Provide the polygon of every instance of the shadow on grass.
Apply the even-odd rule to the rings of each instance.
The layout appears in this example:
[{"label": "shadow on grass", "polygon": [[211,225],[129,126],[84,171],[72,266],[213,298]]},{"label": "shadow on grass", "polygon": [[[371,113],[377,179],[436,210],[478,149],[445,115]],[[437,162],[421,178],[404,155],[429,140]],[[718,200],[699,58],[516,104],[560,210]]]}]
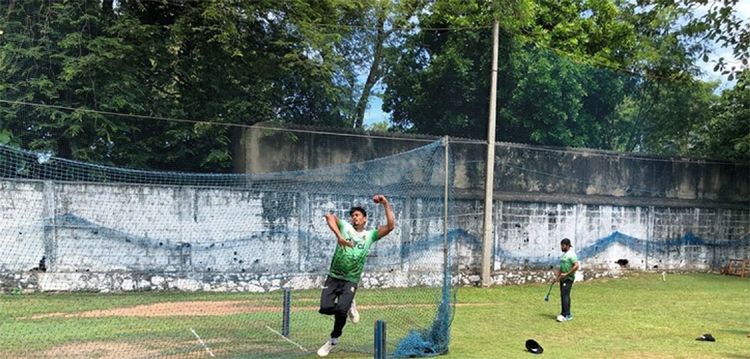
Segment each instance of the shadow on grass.
[{"label": "shadow on grass", "polygon": [[552,321],[556,321],[557,315],[558,314],[540,313],[539,312],[539,316],[545,319],[548,319]]}]

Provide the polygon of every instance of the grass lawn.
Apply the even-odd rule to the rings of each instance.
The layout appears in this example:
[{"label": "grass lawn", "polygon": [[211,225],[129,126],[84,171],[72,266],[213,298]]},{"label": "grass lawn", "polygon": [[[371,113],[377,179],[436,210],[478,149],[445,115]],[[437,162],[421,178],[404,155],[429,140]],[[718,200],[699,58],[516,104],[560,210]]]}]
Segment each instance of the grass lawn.
[{"label": "grass lawn", "polygon": [[[634,273],[622,278],[593,280],[575,283],[572,293],[573,321],[558,324],[554,319],[560,310],[559,288],[554,288],[549,302],[543,301],[549,285],[541,284],[459,289],[449,354],[441,358],[536,358],[523,347],[526,339],[535,339],[545,348],[541,357],[578,359],[585,358],[750,358],[750,279],[710,274],[667,274],[664,281],[661,274]],[[118,294],[75,293],[0,295],[0,358],[210,358],[209,354],[195,336],[199,333],[218,358],[258,358],[252,352],[280,350],[307,358],[318,357],[313,353],[325,340],[332,324],[330,318],[316,314],[318,290],[294,292],[291,330],[293,342],[286,342],[274,331],[280,321],[278,294],[149,292]],[[361,354],[372,350],[372,326],[374,319],[385,319],[388,324],[401,320],[429,324],[434,306],[414,304],[434,297],[425,289],[391,290],[365,290],[357,296],[363,322],[356,326],[350,324],[344,329],[343,346],[331,354],[329,358],[372,358],[371,354]],[[395,326],[387,333],[391,351],[400,335]],[[712,333],[717,342],[701,342],[694,339],[705,333]],[[137,313],[140,307],[142,311],[171,310],[168,314]],[[209,306],[224,313],[212,314],[200,313]],[[120,308],[131,312],[116,312]]]},{"label": "grass lawn", "polygon": [[[710,274],[667,274],[664,281],[661,274],[640,273],[616,279],[601,279],[575,283],[572,292],[572,322],[557,323],[554,318],[560,311],[559,288],[554,287],[549,303],[543,300],[549,286],[543,284],[486,288],[461,288],[458,292],[458,303],[493,303],[479,306],[458,306],[452,328],[451,353],[444,358],[527,358],[536,356],[525,350],[524,344],[527,339],[535,339],[544,349],[543,356],[563,359],[598,358],[750,358],[750,283],[750,279]],[[701,342],[694,339],[706,333],[711,333],[717,342]]]}]

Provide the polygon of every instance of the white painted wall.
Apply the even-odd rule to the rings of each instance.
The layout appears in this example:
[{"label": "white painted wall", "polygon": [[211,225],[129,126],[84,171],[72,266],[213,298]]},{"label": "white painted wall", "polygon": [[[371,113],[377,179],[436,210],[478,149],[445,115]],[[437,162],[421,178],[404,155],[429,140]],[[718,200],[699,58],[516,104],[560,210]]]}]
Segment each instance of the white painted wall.
[{"label": "white painted wall", "polygon": [[[384,223],[383,210],[364,197],[308,193],[285,194],[240,189],[64,183],[33,181],[0,181],[0,270],[4,273],[28,273],[45,255],[49,269],[38,282],[40,290],[86,289],[93,285],[105,290],[126,290],[163,285],[146,279],[99,279],[84,286],[86,273],[120,278],[125,273],[143,273],[147,276],[191,277],[187,290],[214,290],[225,287],[232,274],[243,277],[241,288],[263,288],[274,283],[251,278],[275,278],[277,285],[315,286],[327,271],[335,242],[322,216],[330,211],[344,218],[350,206],[363,203],[370,213],[370,229]],[[749,257],[749,210],[713,208],[683,208],[496,201],[495,244],[493,282],[500,284],[547,280],[560,257],[559,240],[568,236],[582,260],[582,273],[586,278],[616,274],[629,269],[669,271],[718,270],[728,259]],[[366,270],[365,286],[406,286],[439,282],[443,259],[442,208],[440,201],[416,200],[396,196],[390,199],[397,218],[397,230],[374,246]],[[471,284],[470,276],[478,271],[481,245],[481,222],[477,200],[456,202],[452,219],[450,256],[461,272],[460,283]],[[625,269],[614,262],[626,258],[630,264]]]}]

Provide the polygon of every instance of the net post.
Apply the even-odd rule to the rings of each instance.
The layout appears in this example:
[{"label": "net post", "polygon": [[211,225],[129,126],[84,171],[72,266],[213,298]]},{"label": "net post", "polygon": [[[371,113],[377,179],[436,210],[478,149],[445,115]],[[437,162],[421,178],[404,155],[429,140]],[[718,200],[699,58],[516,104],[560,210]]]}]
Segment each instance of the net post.
[{"label": "net post", "polygon": [[290,328],[290,317],[291,295],[291,289],[285,288],[283,291],[283,304],[282,333],[283,337],[287,337],[288,339]]},{"label": "net post", "polygon": [[386,322],[382,320],[378,320],[375,322],[374,341],[374,359],[386,359]]},{"label": "net post", "polygon": [[443,239],[443,256],[444,274],[447,270],[448,256],[448,227],[449,183],[450,176],[449,171],[449,136],[445,135],[443,140],[444,152],[444,198]]}]

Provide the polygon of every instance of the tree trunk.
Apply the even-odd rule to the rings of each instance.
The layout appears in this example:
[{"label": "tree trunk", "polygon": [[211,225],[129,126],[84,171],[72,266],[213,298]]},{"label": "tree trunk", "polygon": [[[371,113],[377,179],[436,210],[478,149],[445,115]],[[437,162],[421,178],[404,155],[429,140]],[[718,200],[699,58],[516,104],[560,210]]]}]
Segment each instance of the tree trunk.
[{"label": "tree trunk", "polygon": [[369,102],[369,98],[375,85],[380,79],[382,75],[381,66],[384,44],[391,31],[384,31],[385,13],[383,10],[378,19],[377,32],[372,61],[367,78],[364,84],[363,90],[357,104],[355,118],[353,128],[362,129],[364,124],[364,117],[367,109],[367,105]]},{"label": "tree trunk", "polygon": [[651,112],[652,109],[658,101],[659,95],[659,87],[657,82],[656,88],[649,91],[653,91],[653,96],[649,97],[652,101],[644,106],[643,104],[648,96],[645,92],[649,90],[647,89],[642,90],[641,95],[640,103],[638,104],[639,108],[628,140],[625,147],[625,152],[633,152],[639,145],[642,152],[644,147],[644,138],[646,114]]},{"label": "tree trunk", "polygon": [[12,12],[15,4],[15,0],[10,0],[9,3],[7,13],[9,16]]},{"label": "tree trunk", "polygon": [[103,12],[105,16],[110,16],[114,15],[114,11],[113,2],[115,0],[103,0],[102,3],[102,12]]}]

